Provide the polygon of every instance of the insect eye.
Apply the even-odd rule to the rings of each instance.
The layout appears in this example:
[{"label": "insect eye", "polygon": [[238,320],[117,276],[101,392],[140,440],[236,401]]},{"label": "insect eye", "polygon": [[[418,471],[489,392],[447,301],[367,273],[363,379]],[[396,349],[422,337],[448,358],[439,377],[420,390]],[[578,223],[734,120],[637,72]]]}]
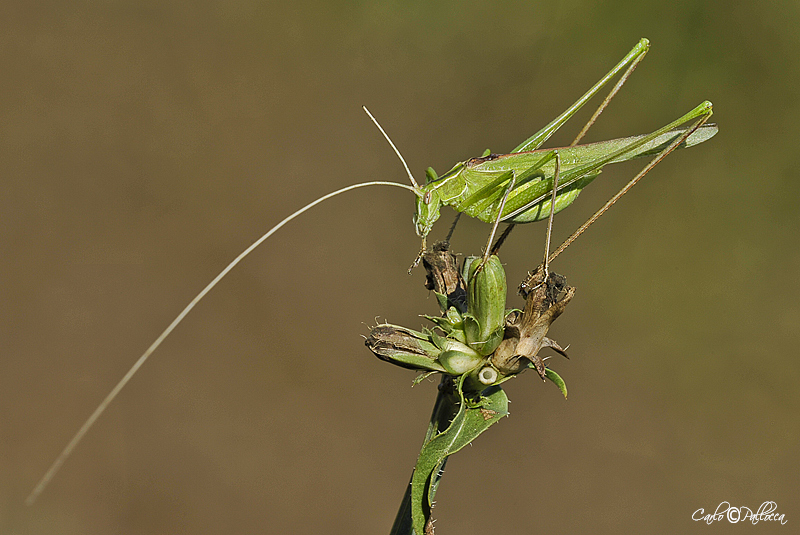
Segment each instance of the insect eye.
[{"label": "insect eye", "polygon": [[426,191],[423,197],[423,200],[425,204],[430,204],[432,196],[432,192],[430,191]]}]

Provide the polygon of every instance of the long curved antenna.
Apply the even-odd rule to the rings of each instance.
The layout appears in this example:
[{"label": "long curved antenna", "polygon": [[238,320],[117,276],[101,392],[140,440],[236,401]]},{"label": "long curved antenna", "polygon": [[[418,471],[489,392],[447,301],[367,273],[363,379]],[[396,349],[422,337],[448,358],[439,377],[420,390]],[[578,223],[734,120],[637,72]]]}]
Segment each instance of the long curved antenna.
[{"label": "long curved antenna", "polygon": [[287,217],[269,230],[240,254],[221,271],[204,289],[200,291],[138,359],[79,429],[50,467],[26,499],[25,504],[29,506],[33,504],[72,452],[103,412],[151,355],[204,296],[242,260],[276,231],[295,218],[321,202],[348,191],[363,187],[377,185],[388,185],[402,187],[416,193],[412,187],[407,185],[393,182],[375,181],[371,182],[360,183],[342,188],[317,199]]},{"label": "long curved antenna", "polygon": [[365,106],[362,106],[364,110],[386,139],[402,163],[413,185],[415,193],[419,196],[420,186],[419,185],[413,176],[406,162],[397,148],[383,128],[371,113]]}]

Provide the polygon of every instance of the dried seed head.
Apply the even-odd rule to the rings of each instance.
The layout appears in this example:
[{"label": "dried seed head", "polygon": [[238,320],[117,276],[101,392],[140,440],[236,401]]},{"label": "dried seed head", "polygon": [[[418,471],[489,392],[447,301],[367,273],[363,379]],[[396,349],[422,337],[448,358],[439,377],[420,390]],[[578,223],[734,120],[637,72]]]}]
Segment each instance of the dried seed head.
[{"label": "dried seed head", "polygon": [[375,326],[365,340],[365,344],[379,359],[409,369],[445,372],[445,369],[436,361],[442,351],[432,341],[429,335],[398,326],[387,324]]},{"label": "dried seed head", "polygon": [[503,374],[518,373],[532,363],[540,375],[544,378],[545,368],[543,360],[537,355],[542,347],[551,347],[563,355],[564,353],[560,346],[545,336],[551,324],[563,311],[574,295],[575,289],[566,285],[566,278],[555,273],[549,273],[545,281],[544,272],[541,267],[531,274],[521,287],[521,292],[526,296],[526,306],[521,316],[509,317],[509,322],[506,326],[506,338],[491,358],[492,364]]}]

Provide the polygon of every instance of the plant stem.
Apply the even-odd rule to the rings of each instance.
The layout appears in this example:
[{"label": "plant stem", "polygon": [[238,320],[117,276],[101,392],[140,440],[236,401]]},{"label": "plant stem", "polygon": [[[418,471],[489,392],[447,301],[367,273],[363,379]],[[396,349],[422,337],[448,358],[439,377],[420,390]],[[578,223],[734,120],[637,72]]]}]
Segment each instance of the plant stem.
[{"label": "plant stem", "polygon": [[[439,390],[432,413],[423,446],[438,434],[446,430],[457,413],[459,407],[458,402],[459,398],[455,391],[451,376],[444,375],[439,386]],[[390,535],[417,535],[412,527],[411,508],[411,483],[409,482],[390,533]],[[433,475],[435,479],[431,488],[430,500],[432,501],[443,473],[446,462],[446,458],[438,472]]]}]

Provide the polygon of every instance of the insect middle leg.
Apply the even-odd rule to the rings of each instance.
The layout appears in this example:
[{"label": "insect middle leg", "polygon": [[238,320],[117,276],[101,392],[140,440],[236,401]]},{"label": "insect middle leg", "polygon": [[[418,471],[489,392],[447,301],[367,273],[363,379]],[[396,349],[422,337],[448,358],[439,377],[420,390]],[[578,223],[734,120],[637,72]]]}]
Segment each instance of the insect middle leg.
[{"label": "insect middle leg", "polygon": [[498,226],[502,218],[502,214],[509,195],[514,188],[517,179],[516,174],[513,170],[507,172],[511,174],[510,179],[498,208],[497,213],[489,237],[482,260],[476,271],[476,274],[480,272],[492,253],[492,244]]},{"label": "insect middle leg", "polygon": [[[542,266],[544,273],[545,281],[549,268],[549,254],[554,216],[556,209],[556,201],[558,193],[558,188],[561,165],[561,159],[558,151],[554,151],[555,155],[555,168],[552,188],[552,192],[546,237],[545,251]],[[511,222],[491,249],[491,254],[496,254],[499,248],[516,225]]]},{"label": "insect middle leg", "polygon": [[555,167],[552,190],[551,210],[549,218],[547,238],[547,244],[544,259],[545,271],[547,268],[547,260],[548,256],[553,217],[555,212],[558,186],[558,181],[561,165],[561,160],[558,151],[554,150],[533,166],[527,169],[518,176],[512,171],[508,172],[512,174],[502,199],[498,207],[492,229],[487,244],[480,268],[492,254],[496,253],[502,243],[514,227],[513,223],[504,231],[501,239],[493,246],[492,244],[498,225],[503,218],[503,214],[508,197],[518,182],[522,182],[526,180],[536,173],[540,172],[543,164],[552,159],[555,159]]}]

